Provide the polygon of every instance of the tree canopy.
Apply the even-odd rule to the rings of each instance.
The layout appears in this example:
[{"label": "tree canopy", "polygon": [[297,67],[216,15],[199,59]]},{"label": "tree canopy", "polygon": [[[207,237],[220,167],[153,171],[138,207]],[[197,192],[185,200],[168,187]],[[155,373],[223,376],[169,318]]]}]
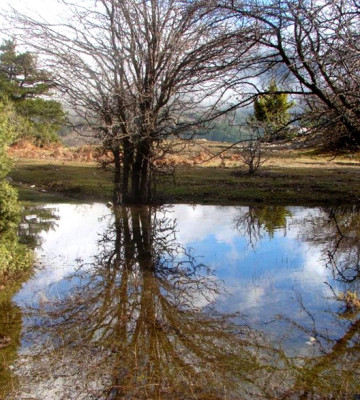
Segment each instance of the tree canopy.
[{"label": "tree canopy", "polygon": [[[234,64],[239,54],[232,51],[238,45],[241,32],[230,30],[226,31],[226,21],[212,17],[209,12],[196,4],[175,0],[167,1],[101,0],[93,6],[70,4],[68,10],[72,13],[70,21],[55,29],[44,21],[35,21],[18,14],[18,21],[26,27],[26,35],[31,36],[35,47],[48,55],[49,65],[55,73],[58,85],[73,110],[86,119],[97,133],[103,144],[104,151],[113,154],[115,196],[116,202],[151,202],[155,170],[154,165],[155,159],[170,151],[168,138],[183,134],[193,134],[200,125],[224,113],[222,96],[223,76]],[[244,44],[243,52],[247,53],[251,47]]]},{"label": "tree canopy", "polygon": [[54,100],[47,99],[45,98],[51,96],[51,92],[55,85],[53,78],[49,72],[39,68],[36,56],[31,52],[17,53],[15,40],[4,41],[0,48],[0,93],[5,96],[12,102],[17,113],[22,118],[21,127],[21,135],[29,137],[34,137],[37,143],[41,144],[52,141],[57,140],[57,132],[63,124],[65,115],[61,103]]},{"label": "tree canopy", "polygon": [[7,277],[17,273],[31,264],[31,255],[26,251],[25,247],[19,244],[16,231],[20,216],[20,207],[17,200],[17,192],[5,179],[10,167],[10,162],[7,156],[6,151],[7,146],[10,145],[16,136],[16,131],[17,127],[16,120],[16,113],[11,102],[5,98],[0,98],[0,279],[6,280]]},{"label": "tree canopy", "polygon": [[257,33],[254,39],[257,44],[257,59],[248,67],[255,71],[254,75],[261,79],[271,73],[277,77],[277,81],[286,83],[287,89],[282,92],[296,94],[303,102],[305,111],[303,115],[304,123],[312,129],[322,133],[326,144],[332,144],[334,148],[347,146],[356,147],[360,146],[360,103],[359,98],[360,78],[358,65],[360,61],[359,43],[360,13],[359,3],[355,1],[339,1],[327,0],[319,2],[307,0],[287,0],[279,2],[275,0],[222,0],[214,5],[215,9],[221,9],[226,17],[236,25],[251,24]]},{"label": "tree canopy", "polygon": [[[359,62],[358,33],[360,25],[358,4],[354,1],[347,2],[296,0],[277,1],[239,0],[202,1],[158,0],[100,0],[93,4],[88,2],[66,2],[69,18],[56,25],[15,12],[13,32],[17,38],[45,56],[47,71],[52,71],[52,77],[33,68],[34,60],[28,53],[18,55],[9,41],[3,60],[7,86],[13,90],[10,95],[22,114],[37,114],[31,121],[42,123],[42,117],[56,114],[56,104],[51,112],[39,113],[44,107],[37,92],[43,89],[47,95],[55,82],[68,106],[93,127],[103,145],[104,153],[113,155],[115,197],[116,202],[150,202],[152,198],[156,159],[171,151],[169,138],[193,136],[199,128],[204,132],[209,122],[240,106],[249,106],[255,102],[255,117],[267,127],[266,135],[272,140],[282,137],[291,105],[286,99],[289,94],[296,96],[298,105],[304,104],[303,124],[320,133],[335,147],[360,146]],[[273,83],[267,91],[260,88],[272,76],[282,89]],[[23,81],[28,70],[33,72],[33,81]],[[27,105],[36,98],[39,104]]]},{"label": "tree canopy", "polygon": [[268,88],[267,93],[257,97],[254,102],[254,116],[255,120],[261,123],[264,130],[264,135],[265,139],[271,141],[286,138],[288,132],[287,125],[290,118],[289,109],[295,104],[288,101],[288,94],[279,92],[276,82],[272,80]]}]

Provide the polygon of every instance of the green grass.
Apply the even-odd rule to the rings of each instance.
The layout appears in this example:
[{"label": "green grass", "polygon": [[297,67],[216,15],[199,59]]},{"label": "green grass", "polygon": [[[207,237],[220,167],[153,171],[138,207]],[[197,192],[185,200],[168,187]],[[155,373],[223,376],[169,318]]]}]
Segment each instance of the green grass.
[{"label": "green grass", "polygon": [[335,171],[331,170],[304,168],[269,168],[264,169],[254,176],[250,176],[244,173],[240,173],[235,169],[207,168],[196,168],[178,169],[175,180],[176,185],[168,183],[163,188],[173,202],[186,201],[196,203],[202,203],[227,204],[261,202],[268,204],[299,204],[352,203],[359,201],[360,195],[360,170],[342,168]]},{"label": "green grass", "polygon": [[14,185],[18,188],[20,199],[24,201],[56,202],[67,201],[82,200],[94,201],[99,200],[103,201],[111,198],[112,189],[111,174],[98,168],[96,164],[82,163],[67,163],[32,160],[25,160],[27,161],[18,162],[11,172],[10,176],[13,180]]},{"label": "green grass", "polygon": [[[330,167],[311,166],[306,164],[302,167],[287,166],[265,166],[254,175],[250,176],[236,168],[202,167],[177,167],[174,178],[164,179],[158,183],[157,193],[164,202],[178,203],[231,204],[257,203],[298,205],[317,204],[352,203],[358,202],[360,198],[360,167],[344,165],[338,165]],[[20,200],[49,202],[66,201],[104,201],[111,200],[112,187],[111,174],[100,169],[95,164],[66,162],[66,163],[33,160],[23,160],[17,163],[10,174],[19,190]]]}]

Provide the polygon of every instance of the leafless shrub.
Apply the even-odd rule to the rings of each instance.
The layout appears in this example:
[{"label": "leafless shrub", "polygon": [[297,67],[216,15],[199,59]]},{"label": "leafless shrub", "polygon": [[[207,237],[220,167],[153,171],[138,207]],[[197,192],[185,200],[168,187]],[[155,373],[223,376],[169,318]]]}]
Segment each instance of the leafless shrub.
[{"label": "leafless shrub", "polygon": [[237,151],[243,164],[248,167],[248,173],[251,175],[255,173],[259,168],[261,166],[265,163],[268,158],[268,152],[264,150],[259,131],[259,128],[252,126],[249,140],[243,143],[243,144]]}]

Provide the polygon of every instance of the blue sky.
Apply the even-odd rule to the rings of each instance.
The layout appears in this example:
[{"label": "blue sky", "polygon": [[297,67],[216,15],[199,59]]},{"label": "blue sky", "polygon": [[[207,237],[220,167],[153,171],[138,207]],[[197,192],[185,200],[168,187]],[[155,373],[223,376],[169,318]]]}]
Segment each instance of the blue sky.
[{"label": "blue sky", "polygon": [[[329,288],[324,282],[332,282],[331,273],[324,264],[320,247],[301,240],[304,227],[303,220],[309,221],[321,211],[315,209],[291,208],[292,217],[287,220],[286,235],[284,229],[277,230],[272,238],[264,232],[263,237],[252,247],[248,245],[248,240],[244,233],[235,229],[235,222],[241,213],[247,212],[247,207],[231,207],[176,205],[171,207],[167,217],[176,220],[176,242],[188,249],[192,249],[192,254],[198,257],[198,262],[210,266],[215,275],[209,278],[219,283],[223,289],[219,294],[210,293],[199,293],[198,306],[207,306],[212,299],[219,311],[232,313],[239,312],[246,315],[246,321],[256,326],[260,325],[271,334],[282,331],[281,322],[276,316],[283,315],[310,329],[312,321],[300,305],[300,298],[307,310],[321,320],[321,327],[336,335],[339,328],[334,329],[332,312],[336,311],[339,306]],[[50,205],[59,217],[53,230],[42,234],[42,245],[36,251],[40,267],[34,277],[27,282],[15,297],[15,301],[22,306],[36,305],[46,299],[65,295],[72,283],[65,279],[74,272],[79,265],[79,258],[84,263],[91,263],[98,250],[98,240],[112,219],[111,211],[103,204],[64,204]],[[309,338],[304,332],[290,339],[303,346]],[[162,216],[160,211],[158,217]]]},{"label": "blue sky", "polygon": [[[176,240],[198,257],[198,261],[210,266],[215,272],[216,279],[224,282],[228,296],[222,296],[219,301],[224,309],[230,312],[244,310],[262,314],[265,305],[270,303],[281,305],[296,288],[306,297],[321,293],[325,297],[329,295],[327,286],[322,283],[330,278],[330,273],[321,261],[321,249],[300,241],[298,221],[311,214],[317,214],[316,210],[302,209],[292,210],[291,227],[284,236],[284,230],[279,229],[271,239],[266,233],[253,248],[248,246],[248,239],[235,228],[235,221],[239,214],[246,212],[247,207],[222,207],[175,205],[167,216],[177,221]],[[77,265],[76,260],[81,259],[88,263],[97,252],[97,240],[106,227],[110,217],[108,208],[101,204],[85,205],[71,205],[61,204],[56,206],[60,218],[55,229],[42,235],[43,244],[37,251],[39,259],[45,267],[20,291],[19,297],[26,301],[34,299],[33,292],[38,293],[55,284],[60,284],[65,277],[72,272]],[[105,214],[108,218],[102,219]]]}]

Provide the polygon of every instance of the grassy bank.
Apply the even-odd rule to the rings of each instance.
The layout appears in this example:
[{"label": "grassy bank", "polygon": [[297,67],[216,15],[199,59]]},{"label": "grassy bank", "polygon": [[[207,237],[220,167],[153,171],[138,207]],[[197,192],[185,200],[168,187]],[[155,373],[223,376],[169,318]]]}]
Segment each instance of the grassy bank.
[{"label": "grassy bank", "polygon": [[99,169],[96,163],[62,162],[54,160],[38,160],[26,159],[17,161],[12,170],[10,175],[13,183],[17,188],[19,192],[19,196],[21,201],[59,202],[80,200],[81,201],[105,201],[111,199],[112,188],[111,177],[110,173]]},{"label": "grassy bank", "polygon": [[[360,164],[356,159],[340,158],[332,159],[328,157],[290,151],[281,151],[270,157],[266,164],[253,176],[247,174],[246,170],[231,162],[221,167],[214,162],[195,165],[176,165],[174,177],[160,180],[156,188],[163,202],[215,204],[237,204],[252,203],[304,205],[311,204],[357,203],[360,199]],[[96,163],[49,160],[18,159],[11,173],[14,185],[18,187],[21,200],[34,201],[106,201],[111,199],[112,186],[110,173],[99,169]]]},{"label": "grassy bank", "polygon": [[198,168],[183,169],[178,172],[176,184],[165,186],[166,192],[173,202],[189,201],[196,203],[222,204],[251,203],[278,204],[290,204],[295,205],[341,203],[354,203],[360,201],[360,170],[356,172],[345,168],[337,171],[306,168],[286,168],[268,167],[258,174],[251,176],[236,169]]}]

